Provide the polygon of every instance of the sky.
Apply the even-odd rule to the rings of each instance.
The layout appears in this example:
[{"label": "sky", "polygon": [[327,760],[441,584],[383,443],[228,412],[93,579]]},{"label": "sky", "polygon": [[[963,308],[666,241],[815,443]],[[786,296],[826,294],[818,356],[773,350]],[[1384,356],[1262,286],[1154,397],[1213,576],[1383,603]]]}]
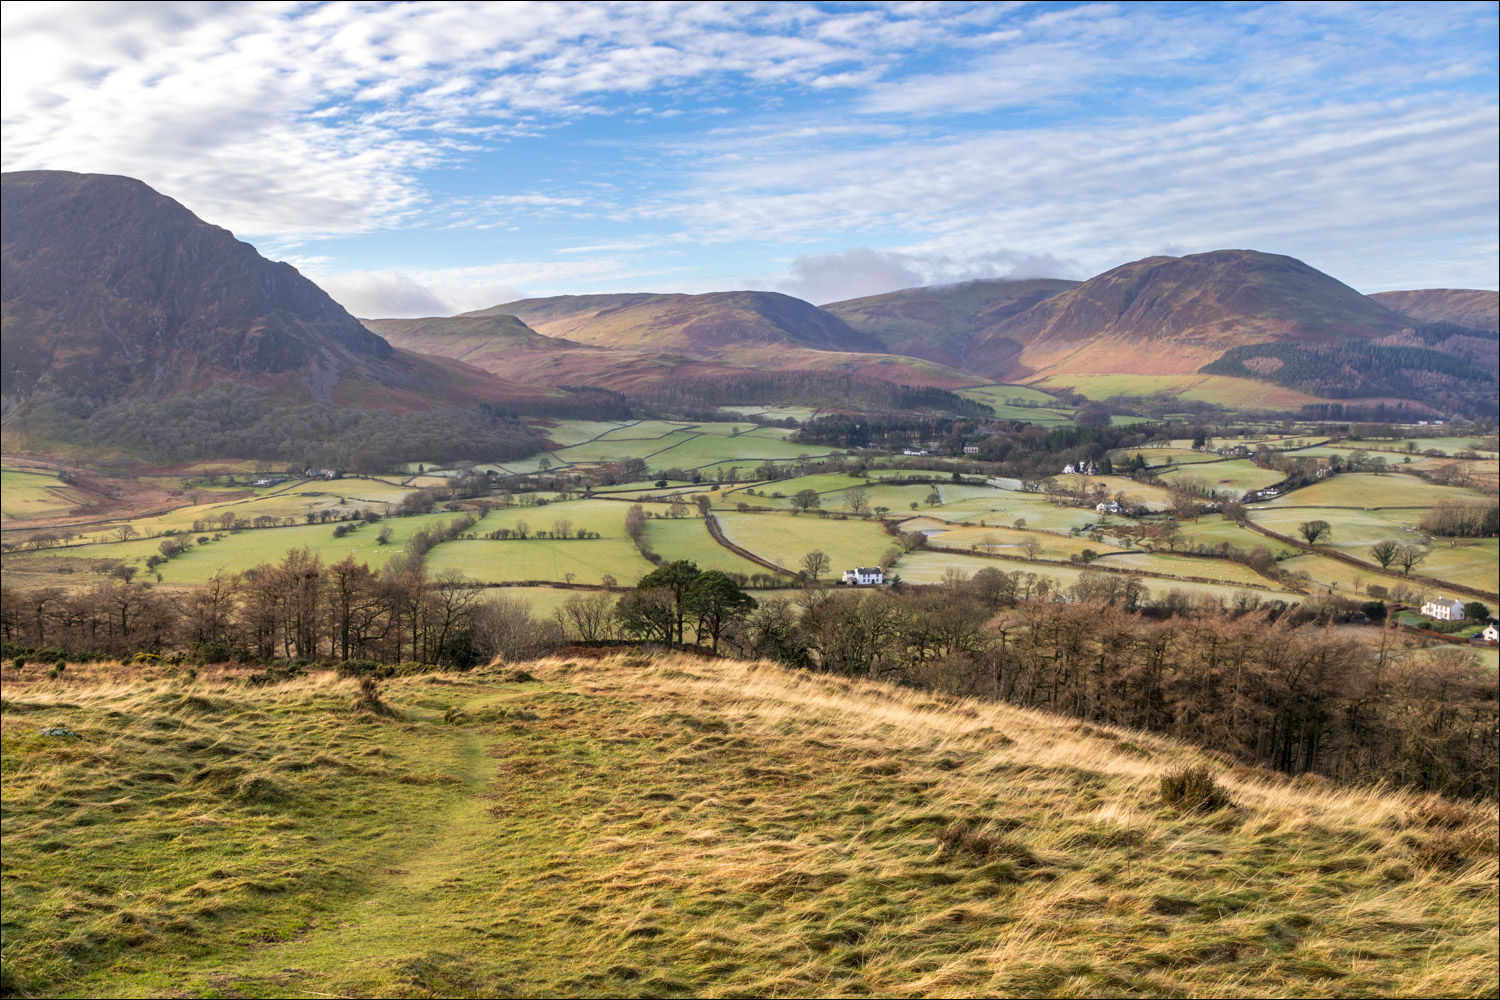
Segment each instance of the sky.
[{"label": "sky", "polygon": [[617,291],[779,290],[820,304],[899,288],[980,278],[1087,277],[1139,257],[1241,247],[1295,256],[1365,292],[1418,287],[1500,288],[1500,131],[1497,3],[371,3],[22,3],[4,3],[0,136],[3,168],[116,173],[137,177],[277,259],[289,260],[360,317],[446,315],[530,296]]}]

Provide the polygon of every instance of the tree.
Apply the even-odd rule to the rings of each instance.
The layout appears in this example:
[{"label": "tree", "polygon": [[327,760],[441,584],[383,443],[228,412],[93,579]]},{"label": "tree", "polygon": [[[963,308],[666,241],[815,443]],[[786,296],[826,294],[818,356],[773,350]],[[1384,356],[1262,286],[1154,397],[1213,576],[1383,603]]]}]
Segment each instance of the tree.
[{"label": "tree", "polygon": [[711,649],[717,654],[720,636],[726,626],[742,617],[755,607],[756,602],[742,591],[738,584],[721,571],[710,570],[698,574],[686,591],[684,602],[687,609],[698,616],[697,632],[700,638],[705,631],[711,636]]},{"label": "tree", "polygon": [[811,582],[817,582],[828,569],[831,562],[830,557],[820,550],[812,550],[804,555],[801,561],[802,569]]},{"label": "tree", "polygon": [[[637,591],[649,591],[662,590],[670,594],[675,620],[676,641],[680,646],[684,641],[684,627],[687,610],[685,604],[686,593],[700,573],[694,562],[683,560],[678,560],[662,565],[641,579],[637,585]],[[670,635],[666,641],[670,645],[672,641]]]},{"label": "tree", "polygon": [[622,595],[614,609],[614,617],[621,630],[628,635],[644,641],[661,641],[668,646],[672,645],[677,617],[672,592],[666,588],[631,590]]},{"label": "tree", "polygon": [[554,614],[559,624],[567,634],[575,636],[582,642],[594,642],[612,638],[614,633],[612,615],[615,600],[607,590],[582,594],[575,594],[568,597]]},{"label": "tree", "polygon": [[863,486],[854,486],[845,491],[843,495],[843,505],[848,512],[857,516],[867,516],[870,512],[870,506],[868,498],[868,489]]},{"label": "tree", "polygon": [[1472,620],[1483,621],[1490,617],[1490,609],[1484,603],[1477,601],[1471,601],[1464,604],[1464,611],[1466,618]]},{"label": "tree", "polygon": [[791,506],[798,512],[815,509],[821,506],[821,499],[814,489],[808,488],[796,493],[791,499]]},{"label": "tree", "polygon": [[930,506],[936,506],[942,503],[941,495],[935,487],[926,497],[925,502]]},{"label": "tree", "polygon": [[553,537],[566,540],[572,536],[572,523],[570,520],[561,518],[554,521],[551,529]]},{"label": "tree", "polygon": [[1371,546],[1369,552],[1382,569],[1387,569],[1394,560],[1400,547],[1399,543],[1393,540],[1383,540]]},{"label": "tree", "polygon": [[1310,545],[1315,545],[1320,538],[1331,536],[1333,527],[1326,521],[1320,520],[1303,521],[1299,526],[1299,531]]},{"label": "tree", "polygon": [[121,543],[137,535],[137,531],[131,524],[125,524],[118,527],[115,532],[117,538]]},{"label": "tree", "polygon": [[1402,569],[1404,575],[1410,575],[1411,571],[1415,566],[1426,558],[1427,552],[1415,545],[1400,545],[1397,550],[1393,561]]},{"label": "tree", "polygon": [[674,498],[669,506],[668,513],[671,518],[677,519],[688,515],[690,511],[689,506],[680,498]]},{"label": "tree", "polygon": [[1043,549],[1042,543],[1036,537],[1029,537],[1022,544],[1023,551],[1026,553],[1028,559],[1035,560],[1039,557]]}]

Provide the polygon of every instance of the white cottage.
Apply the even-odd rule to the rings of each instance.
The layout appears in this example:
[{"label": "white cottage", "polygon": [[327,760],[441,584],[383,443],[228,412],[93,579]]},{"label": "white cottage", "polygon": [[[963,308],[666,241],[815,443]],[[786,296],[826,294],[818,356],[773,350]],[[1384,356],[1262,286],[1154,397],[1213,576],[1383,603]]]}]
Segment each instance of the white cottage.
[{"label": "white cottage", "polygon": [[883,584],[884,580],[883,571],[879,568],[858,567],[860,568],[845,570],[842,578],[844,583],[860,586]]},{"label": "white cottage", "polygon": [[1420,613],[1426,617],[1442,621],[1458,621],[1466,618],[1462,602],[1455,600],[1448,601],[1440,597],[1424,603]]},{"label": "white cottage", "polygon": [[1491,623],[1484,628],[1481,634],[1483,641],[1489,643],[1500,643],[1500,629],[1495,624]]}]

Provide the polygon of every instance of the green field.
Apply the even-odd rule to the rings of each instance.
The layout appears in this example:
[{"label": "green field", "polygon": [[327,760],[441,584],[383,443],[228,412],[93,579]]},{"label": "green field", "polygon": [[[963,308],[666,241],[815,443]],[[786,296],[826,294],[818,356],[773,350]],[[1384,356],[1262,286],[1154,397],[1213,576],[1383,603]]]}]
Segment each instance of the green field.
[{"label": "green field", "polygon": [[1475,491],[1429,483],[1415,477],[1397,474],[1380,475],[1362,473],[1333,476],[1267,502],[1269,507],[1316,506],[1370,508],[1387,507],[1430,507],[1442,501],[1469,502],[1486,499],[1485,495]]},{"label": "green field", "polygon": [[[1013,561],[1006,559],[988,559],[977,556],[926,549],[906,555],[894,566],[892,572],[899,575],[903,581],[918,584],[941,583],[949,572],[957,571],[970,576],[982,569],[991,568],[1007,572],[1025,572],[1050,581],[1055,590],[1061,590],[1073,585],[1089,568]],[[1274,594],[1227,584],[1207,584],[1181,580],[1143,576],[1142,581],[1153,598],[1159,598],[1174,590],[1197,597],[1210,597],[1225,602],[1232,602],[1237,595],[1249,592],[1266,599],[1276,599],[1294,603],[1299,600],[1298,595],[1279,592]],[[1205,573],[1199,575],[1212,576],[1217,574]]]},{"label": "green field", "polygon": [[[1500,593],[1500,539],[1459,539],[1457,545],[1450,545],[1447,540],[1438,540],[1429,550],[1426,559],[1413,570],[1419,574],[1453,582],[1493,593]],[[1359,557],[1369,559],[1368,554]]]},{"label": "green field", "polygon": [[995,384],[958,389],[957,393],[968,398],[988,403],[1033,403],[1048,405],[1057,402],[1055,397],[1034,387],[1009,384]]},{"label": "green field", "polygon": [[1118,396],[1150,396],[1164,394],[1190,400],[1214,403],[1229,408],[1252,408],[1285,409],[1321,401],[1316,397],[1267,383],[1241,378],[1192,374],[1168,375],[1142,374],[1118,374],[1114,375],[1054,375],[1036,383],[1043,388],[1069,388],[1091,399],[1103,400]]},{"label": "green field", "polygon": [[[1398,572],[1383,573],[1373,570],[1362,570],[1345,563],[1315,554],[1304,554],[1284,559],[1278,563],[1278,568],[1290,573],[1306,573],[1312,582],[1352,597],[1362,596],[1370,584],[1382,585],[1389,590],[1399,585],[1421,592],[1430,588],[1426,585],[1405,580]],[[1354,591],[1356,576],[1359,580],[1360,594]]]},{"label": "green field", "polygon": [[[328,563],[340,561],[349,555],[378,569],[396,554],[411,535],[430,525],[449,522],[456,514],[447,513],[390,519],[366,525],[340,538],[333,538],[334,524],[238,530],[190,549],[158,567],[162,583],[172,585],[199,585],[222,573],[238,573],[267,562],[279,561],[289,549],[306,547]],[[4,563],[6,571],[28,572],[28,565],[63,566],[70,562],[86,568],[93,560],[118,560],[138,565],[144,579],[144,560],[158,550],[163,538],[146,538],[127,541],[80,545],[42,551],[6,554]],[[383,526],[391,527],[391,540],[382,547],[376,537]],[[74,576],[65,580],[75,586],[94,578]],[[220,532],[212,531],[204,533],[210,538]],[[188,533],[189,540],[200,536]]]},{"label": "green field", "polygon": [[894,544],[894,539],[884,533],[878,522],[852,519],[842,521],[805,514],[744,514],[725,512],[716,515],[726,537],[746,549],[786,569],[796,571],[804,554],[813,550],[821,550],[831,557],[830,575],[837,575],[847,568],[876,565],[881,555]]},{"label": "green field", "polygon": [[931,516],[916,516],[900,522],[902,531],[922,531],[929,534],[928,547],[967,551],[977,548],[980,553],[990,552],[1016,556],[1028,541],[1034,540],[1042,546],[1039,556],[1044,559],[1058,559],[1081,553],[1087,549],[1099,553],[1123,551],[1108,543],[1096,543],[1086,537],[1062,535],[1034,530],[1018,530],[1002,527],[982,527],[950,523]]},{"label": "green field", "polygon": [[30,520],[63,515],[83,501],[52,472],[22,470],[10,467],[0,468],[0,517],[7,521]]},{"label": "green field", "polygon": [[1086,476],[1074,474],[1060,474],[1053,478],[1060,484],[1071,489],[1087,488],[1091,490],[1100,485],[1105,487],[1107,497],[1112,498],[1117,493],[1124,493],[1129,501],[1142,504],[1151,509],[1162,509],[1171,506],[1171,493],[1165,488],[1145,483],[1140,483],[1122,476]]},{"label": "green field", "polygon": [[696,563],[699,568],[751,575],[769,573],[769,569],[753,562],[717,543],[710,535],[704,521],[698,517],[683,519],[655,519],[647,522],[644,535],[653,549],[667,561],[686,560]]},{"label": "green field", "polygon": [[1242,493],[1271,486],[1285,478],[1282,473],[1257,466],[1247,458],[1206,464],[1189,465],[1163,473],[1160,478],[1175,485],[1195,480],[1216,491]]},{"label": "green field", "polygon": [[1260,575],[1245,565],[1224,560],[1188,556],[1163,552],[1136,552],[1112,553],[1098,561],[1100,566],[1121,569],[1132,569],[1170,576],[1195,577],[1219,580],[1230,585],[1246,585],[1281,590],[1275,582]]},{"label": "green field", "polygon": [[574,574],[573,583],[598,585],[607,574],[628,586],[653,569],[628,538],[576,539],[562,540],[529,538],[517,541],[457,540],[439,544],[427,557],[428,571],[434,574],[455,568],[468,579],[484,583],[503,583],[525,581],[567,582],[567,574]]}]

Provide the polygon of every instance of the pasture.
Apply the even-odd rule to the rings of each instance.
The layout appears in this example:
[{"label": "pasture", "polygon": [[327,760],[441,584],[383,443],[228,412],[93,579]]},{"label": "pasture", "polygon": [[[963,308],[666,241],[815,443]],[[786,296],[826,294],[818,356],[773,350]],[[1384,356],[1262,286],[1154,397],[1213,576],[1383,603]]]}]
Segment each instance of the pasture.
[{"label": "pasture", "polygon": [[[197,544],[157,568],[162,584],[182,586],[202,584],[221,574],[239,573],[261,564],[278,561],[291,549],[307,548],[326,563],[337,562],[348,556],[379,570],[413,534],[431,525],[447,523],[456,515],[445,513],[396,518],[364,525],[338,539],[333,536],[334,524],[239,530],[226,533],[214,531],[183,536],[188,541],[207,536],[211,541]],[[12,553],[5,556],[6,573],[14,568],[24,571],[28,561],[38,561],[53,568],[67,566],[63,559],[77,563],[80,573],[97,560],[121,561],[137,566],[144,579],[144,559],[157,552],[164,538],[153,538],[71,546],[38,552]],[[390,527],[390,540],[382,546],[377,539],[382,527]],[[74,586],[92,578],[74,578]]]},{"label": "pasture", "polygon": [[0,468],[0,517],[7,521],[24,521],[63,515],[81,503],[82,499],[53,472],[40,470],[24,470],[12,467]]},{"label": "pasture", "polygon": [[666,561],[686,560],[694,562],[700,569],[752,575],[771,572],[767,568],[751,561],[721,545],[712,538],[703,519],[695,517],[686,519],[655,519],[647,522],[644,535],[651,547]]},{"label": "pasture", "polygon": [[489,584],[520,582],[570,582],[598,586],[607,574],[628,586],[653,569],[628,538],[616,538],[562,540],[535,538],[516,540],[461,539],[442,543],[429,553],[426,564],[430,574],[456,569],[467,579]]},{"label": "pasture", "polygon": [[895,539],[885,533],[878,522],[857,519],[839,520],[808,514],[745,514],[727,512],[716,515],[725,536],[738,545],[788,570],[797,571],[804,555],[813,550],[824,551],[831,559],[830,575],[836,575],[847,568],[876,565],[882,554],[895,543]]},{"label": "pasture", "polygon": [[1471,490],[1434,484],[1409,475],[1357,473],[1333,476],[1268,502],[1269,507],[1344,507],[1369,509],[1391,507],[1431,507],[1442,501],[1465,502],[1485,499],[1484,494]]},{"label": "pasture", "polygon": [[1218,492],[1230,492],[1239,494],[1268,487],[1282,480],[1284,476],[1278,471],[1260,468],[1247,458],[1225,461],[1184,465],[1160,474],[1160,478],[1174,485],[1192,485],[1194,481]]}]

